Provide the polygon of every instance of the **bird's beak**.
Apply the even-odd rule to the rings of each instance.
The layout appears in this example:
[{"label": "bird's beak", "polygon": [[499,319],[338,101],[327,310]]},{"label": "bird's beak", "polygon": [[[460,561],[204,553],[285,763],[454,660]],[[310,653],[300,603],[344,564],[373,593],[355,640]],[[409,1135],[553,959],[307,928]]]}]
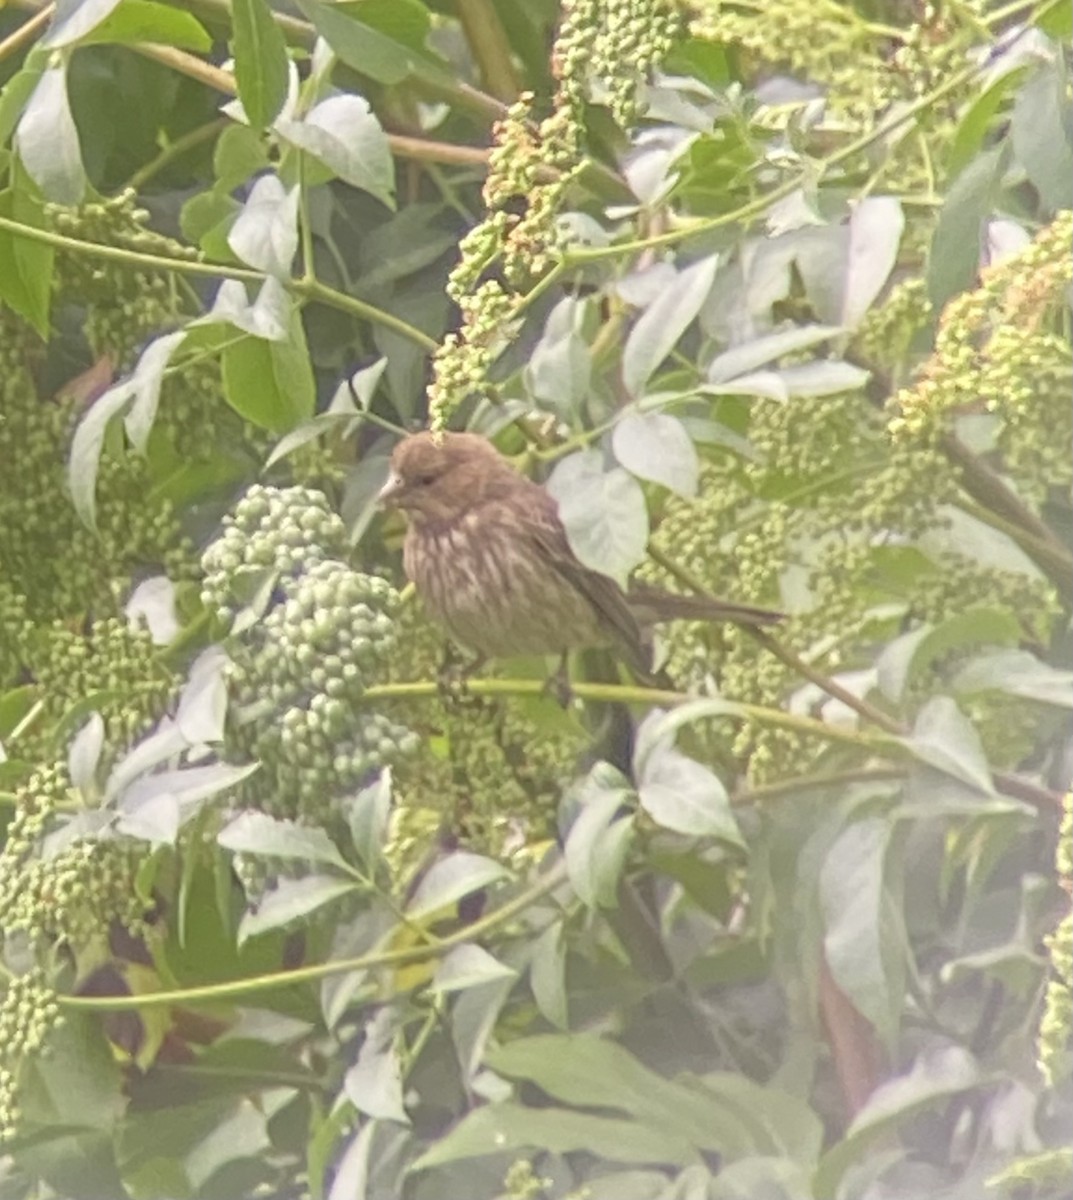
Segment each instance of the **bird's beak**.
[{"label": "bird's beak", "polygon": [[396,497],[403,487],[403,479],[399,474],[392,472],[383,486],[377,494],[377,502],[382,507],[394,507]]}]

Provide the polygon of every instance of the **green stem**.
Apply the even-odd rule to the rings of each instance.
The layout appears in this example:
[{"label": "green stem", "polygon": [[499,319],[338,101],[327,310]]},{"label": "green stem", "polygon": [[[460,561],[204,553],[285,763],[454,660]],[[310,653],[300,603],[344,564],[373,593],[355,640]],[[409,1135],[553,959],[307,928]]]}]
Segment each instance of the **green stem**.
[{"label": "green stem", "polygon": [[514,68],[511,46],[492,0],[457,0],[456,6],[459,19],[467,42],[478,66],[482,80],[488,90],[500,100],[509,103],[517,97],[522,87]]},{"label": "green stem", "polygon": [[[183,275],[217,278],[224,278],[263,283],[267,276],[253,269],[202,260],[174,258],[81,240],[24,224],[6,217],[0,217],[0,228],[27,239],[44,243],[75,254],[82,254],[131,267],[174,272]],[[315,301],[388,328],[429,351],[434,350],[437,344],[433,338],[394,315],[315,280],[290,280],[284,283],[289,293],[303,299]]]},{"label": "green stem", "polygon": [[[853,158],[960,89],[990,65],[991,58],[984,62],[975,62],[958,71],[929,93],[903,109],[892,113],[872,130],[855,138],[841,149],[809,165],[784,184],[736,209],[713,217],[684,221],[675,229],[647,238],[601,247],[580,248],[568,252],[563,259],[569,266],[639,253],[652,248],[674,245],[683,240],[760,216],[773,204],[791,195],[810,181],[818,182],[828,172]],[[1037,22],[1068,0],[1050,0],[1037,11],[1033,23]],[[1030,26],[1026,26],[1001,49],[1005,54]]]},{"label": "green stem", "polygon": [[132,174],[123,189],[138,191],[148,182],[175,161],[207,141],[211,141],[221,131],[233,123],[227,117],[220,117],[205,123],[189,131],[161,149],[159,154]]},{"label": "green stem", "polygon": [[338,974],[388,967],[399,967],[443,957],[453,948],[481,937],[516,917],[567,881],[567,872],[564,863],[558,863],[529,887],[485,917],[456,931],[436,944],[379,952],[216,984],[137,995],[93,996],[59,996],[58,1001],[62,1008],[98,1011],[122,1011],[174,1005],[190,1005],[240,999],[253,993],[273,990],[301,983],[315,982]]}]

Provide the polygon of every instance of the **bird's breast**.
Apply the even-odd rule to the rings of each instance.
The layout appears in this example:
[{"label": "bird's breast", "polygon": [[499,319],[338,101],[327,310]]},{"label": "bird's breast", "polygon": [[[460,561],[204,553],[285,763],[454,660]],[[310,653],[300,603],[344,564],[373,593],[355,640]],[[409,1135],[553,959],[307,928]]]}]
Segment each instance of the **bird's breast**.
[{"label": "bird's breast", "polygon": [[494,657],[557,653],[605,642],[596,613],[586,598],[558,573],[537,544],[510,517],[481,510],[465,514],[448,524],[411,525],[404,546],[404,567],[431,617],[440,622],[456,640],[482,654]]}]

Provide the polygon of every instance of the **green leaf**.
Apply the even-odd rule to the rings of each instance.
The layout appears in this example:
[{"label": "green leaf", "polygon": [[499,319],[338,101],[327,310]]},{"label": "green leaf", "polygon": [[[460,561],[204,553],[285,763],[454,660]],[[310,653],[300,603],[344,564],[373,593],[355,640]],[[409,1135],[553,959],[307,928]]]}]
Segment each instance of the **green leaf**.
[{"label": "green leaf", "polygon": [[1052,212],[1073,207],[1073,145],[1070,138],[1073,119],[1068,94],[1068,74],[1056,63],[1050,63],[1036,71],[1019,91],[1014,106],[1010,128],[1015,159],[1023,166],[1046,209]]},{"label": "green leaf", "polygon": [[332,841],[322,829],[300,825],[293,821],[276,819],[264,813],[250,811],[241,813],[230,821],[218,834],[217,843],[230,851],[294,861],[323,863],[348,870],[347,864]]},{"label": "green leaf", "polygon": [[128,406],[134,394],[133,381],[127,380],[111,388],[95,401],[77,426],[73,437],[68,461],[67,478],[73,505],[81,521],[91,529],[96,529],[96,511],[95,507],[96,487],[101,453],[108,426],[112,420]]},{"label": "green leaf", "polygon": [[853,206],[849,223],[849,242],[840,320],[840,324],[849,329],[855,328],[867,312],[889,277],[896,262],[905,220],[900,202],[894,196],[864,197]]},{"label": "green leaf", "polygon": [[433,864],[419,884],[406,909],[408,916],[416,918],[438,912],[467,895],[507,878],[510,874],[502,864],[484,856],[464,851],[457,851]]},{"label": "green leaf", "polygon": [[394,1012],[384,1006],[365,1027],[365,1037],[356,1062],[347,1072],[344,1081],[344,1090],[347,1097],[359,1111],[379,1120],[387,1120],[410,1124],[403,1102],[402,1071]]},{"label": "green leaf", "polygon": [[104,745],[105,729],[103,720],[99,713],[93,713],[85,725],[79,731],[68,748],[68,771],[73,787],[85,790],[93,785]]},{"label": "green leaf", "polygon": [[722,782],[711,770],[672,747],[658,747],[647,756],[637,782],[640,804],[659,826],[689,836],[714,837],[740,847],[745,846],[730,806],[729,796]]},{"label": "green leaf", "polygon": [[839,1191],[839,1184],[848,1169],[862,1159],[867,1149],[902,1124],[929,1108],[934,1108],[937,1116],[945,1110],[943,1102],[952,1096],[973,1088],[983,1081],[976,1062],[967,1051],[958,1046],[942,1045],[925,1052],[917,1058],[909,1072],[881,1084],[856,1115],[843,1140],[835,1144],[824,1156],[814,1178],[816,1200],[834,1200]]},{"label": "green leaf", "polygon": [[695,1158],[687,1144],[672,1134],[648,1128],[638,1122],[554,1108],[530,1108],[511,1102],[487,1105],[471,1112],[413,1163],[411,1170],[423,1170],[461,1159],[531,1150],[556,1153],[584,1152],[604,1161],[631,1163],[688,1163]]},{"label": "green leaf", "polygon": [[29,99],[50,63],[51,52],[38,44],[29,51],[20,69],[12,75],[0,91],[0,145],[6,145],[16,127]]},{"label": "green leaf", "polygon": [[707,381],[714,385],[724,385],[788,354],[795,353],[836,337],[845,332],[841,326],[809,325],[796,327],[765,335],[733,347],[718,356],[709,364],[706,374]]},{"label": "green leaf", "polygon": [[548,490],[557,502],[559,515],[573,551],[583,565],[615,579],[623,586],[631,571],[644,559],[649,533],[647,509],[642,488],[627,472],[617,467],[606,469],[601,455],[595,451],[582,451],[566,457],[557,464],[547,483]]},{"label": "green leaf", "polygon": [[186,1156],[184,1165],[187,1176],[194,1188],[200,1190],[214,1176],[233,1164],[246,1160],[262,1160],[273,1144],[268,1132],[268,1115],[253,1100],[244,1097],[238,1101],[230,1111],[215,1122],[209,1132]]},{"label": "green leaf", "polygon": [[634,836],[632,813],[620,814],[620,810],[633,798],[628,788],[607,788],[598,780],[599,763],[575,792],[579,809],[567,836],[564,848],[564,855],[572,886],[581,900],[590,907],[613,907],[616,902],[618,882]]},{"label": "green leaf", "polygon": [[228,701],[227,668],[230,660],[219,646],[210,646],[201,652],[188,669],[187,678],[181,693],[175,718],[177,726],[182,735],[191,745],[219,742],[224,738]]},{"label": "green leaf", "polygon": [[1007,608],[971,608],[944,621],[939,626],[925,625],[897,638],[886,646],[876,662],[879,688],[886,697],[897,703],[903,699],[907,687],[937,660],[950,651],[968,645],[1006,645],[1017,642],[1021,635],[1020,623]]},{"label": "green leaf", "polygon": [[452,77],[441,61],[423,47],[431,22],[427,8],[417,0],[364,0],[360,3],[322,3],[317,0],[297,0],[298,6],[340,59],[355,70],[383,84],[396,85],[412,74],[428,81],[453,82]]},{"label": "green leaf", "polygon": [[345,801],[345,814],[348,822],[352,845],[365,868],[372,874],[382,860],[384,846],[387,839],[392,799],[392,779],[390,767],[385,767],[376,781]]},{"label": "green leaf", "polygon": [[62,1021],[47,1037],[49,1053],[33,1055],[27,1062],[27,1074],[20,1087],[20,1108],[29,1124],[113,1131],[120,1119],[125,1103],[121,1090],[120,1070],[99,1023],[92,1014],[66,1011]]},{"label": "green leaf", "polygon": [[290,320],[287,340],[269,341],[251,336],[226,348],[222,356],[224,391],[229,404],[241,415],[258,427],[280,434],[311,416],[315,402],[315,384],[300,315],[294,312]]},{"label": "green leaf", "polygon": [[182,345],[187,336],[187,330],[183,329],[154,339],[143,352],[133,374],[128,382],[133,394],[133,401],[124,418],[125,429],[134,448],[144,455],[155,420],[164,373],[177,349]]},{"label": "green leaf", "polygon": [[322,101],[300,120],[281,118],[276,124],[277,133],[294,146],[309,153],[343,181],[374,196],[390,208],[394,207],[394,165],[386,135],[365,99],[359,96],[348,94],[334,96]]},{"label": "green leaf", "polygon": [[542,1015],[556,1028],[565,1030],[569,1026],[568,1010],[569,1006],[565,976],[565,950],[562,924],[556,923],[545,929],[533,943],[529,966],[529,980],[534,999]]},{"label": "green leaf", "polygon": [[263,897],[256,910],[243,915],[238,928],[238,941],[240,946],[251,938],[279,928],[297,923],[319,909],[356,890],[359,886],[336,875],[310,875],[297,879],[283,879]]},{"label": "green leaf", "polygon": [[639,397],[650,377],[670,353],[699,312],[712,289],[718,262],[718,256],[709,256],[682,270],[670,286],[661,288],[655,299],[639,317],[627,337],[622,357],[622,376],[624,385],[631,396]]},{"label": "green leaf", "polygon": [[683,496],[696,496],[699,478],[699,462],[695,446],[684,426],[677,418],[661,413],[629,413],[617,422],[612,433],[613,451],[620,464],[633,474],[661,485]]},{"label": "green leaf", "polygon": [[994,787],[989,766],[977,731],[949,696],[937,696],[928,700],[919,712],[911,735],[901,741],[918,760],[933,768],[965,783],[987,796],[994,795]]},{"label": "green leaf", "polygon": [[469,942],[453,948],[437,967],[434,978],[430,986],[432,991],[439,993],[460,991],[495,980],[517,977],[518,971],[504,964],[478,945]]},{"label": "green leaf", "polygon": [[[53,246],[0,229],[0,299],[31,324],[42,339],[48,336],[55,250]],[[26,192],[7,190],[0,194],[0,215],[37,228],[43,227],[40,203]]]},{"label": "green leaf", "polygon": [[[123,789],[118,801],[117,829],[129,836],[159,844],[174,844],[182,826],[197,815],[206,802],[241,782],[259,769],[257,762],[240,765],[217,761],[205,766],[183,767],[142,776]],[[109,790],[115,790],[115,773],[108,783]]]},{"label": "green leaf", "polygon": [[820,896],[825,927],[824,954],[835,981],[858,1010],[891,1042],[894,1037],[904,998],[904,968],[885,951],[885,866],[891,823],[875,816],[848,823],[828,850],[820,874]]},{"label": "green leaf", "polygon": [[979,656],[967,663],[953,679],[953,689],[959,693],[966,694],[994,690],[1025,699],[1064,708],[1073,708],[1073,671],[1057,668],[1043,662],[1030,652],[1013,648]]},{"label": "green leaf", "polygon": [[41,42],[48,49],[56,49],[80,41],[110,16],[119,5],[120,0],[57,0],[54,17],[48,32]]},{"label": "green leaf", "polygon": [[298,219],[299,187],[286,189],[277,175],[269,173],[260,176],[254,183],[227,236],[228,246],[241,261],[258,270],[283,279],[289,278],[293,260],[298,248]]},{"label": "green leaf", "polygon": [[929,255],[927,275],[928,295],[936,309],[941,309],[950,297],[968,288],[976,277],[979,267],[984,226],[993,209],[1008,157],[1008,144],[1004,142],[980,155],[958,176],[947,194],[939,216]]},{"label": "green leaf", "polygon": [[[228,126],[221,132],[215,143],[213,153],[213,167],[219,186],[230,191],[271,166],[265,140],[261,133],[247,125],[236,123]],[[184,224],[184,233],[193,241],[199,240]],[[219,215],[213,214],[210,227],[218,222],[224,214],[222,210]],[[220,193],[200,193],[211,196]],[[233,208],[227,208],[228,216]]]},{"label": "green leaf", "polygon": [[548,317],[540,339],[530,354],[523,373],[526,388],[535,401],[568,420],[591,390],[592,361],[588,344],[580,329],[582,318],[588,310],[587,300],[568,295],[559,301]]},{"label": "green leaf", "polygon": [[958,124],[953,141],[946,157],[946,167],[952,176],[960,174],[980,151],[999,111],[1011,90],[1024,77],[1024,69],[1004,72],[967,107]]},{"label": "green leaf", "polygon": [[250,124],[259,130],[270,126],[282,110],[287,97],[289,82],[289,63],[284,37],[266,0],[233,0],[231,7],[236,80],[239,98]]},{"label": "green leaf", "polygon": [[174,46],[181,49],[202,53],[208,52],[212,47],[212,38],[201,23],[191,14],[151,0],[122,0],[109,15],[79,40],[81,44],[129,44],[149,42]]},{"label": "green leaf", "polygon": [[27,172],[47,200],[70,206],[78,206],[85,195],[87,181],[81,157],[79,137],[68,102],[66,64],[50,67],[44,71],[24,110],[15,134],[15,143],[21,161]]}]

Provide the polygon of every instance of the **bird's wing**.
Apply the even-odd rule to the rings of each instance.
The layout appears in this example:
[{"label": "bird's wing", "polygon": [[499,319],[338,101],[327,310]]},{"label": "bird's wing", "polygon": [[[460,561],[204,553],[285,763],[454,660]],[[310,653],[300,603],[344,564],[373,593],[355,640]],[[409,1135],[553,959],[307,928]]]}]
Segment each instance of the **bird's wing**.
[{"label": "bird's wing", "polygon": [[584,596],[596,612],[602,624],[631,669],[643,676],[650,674],[652,662],[651,648],[647,642],[622,588],[611,578],[582,565],[571,548],[554,499],[540,485],[533,485],[532,502],[525,514],[527,532],[551,567],[571,586]]}]

